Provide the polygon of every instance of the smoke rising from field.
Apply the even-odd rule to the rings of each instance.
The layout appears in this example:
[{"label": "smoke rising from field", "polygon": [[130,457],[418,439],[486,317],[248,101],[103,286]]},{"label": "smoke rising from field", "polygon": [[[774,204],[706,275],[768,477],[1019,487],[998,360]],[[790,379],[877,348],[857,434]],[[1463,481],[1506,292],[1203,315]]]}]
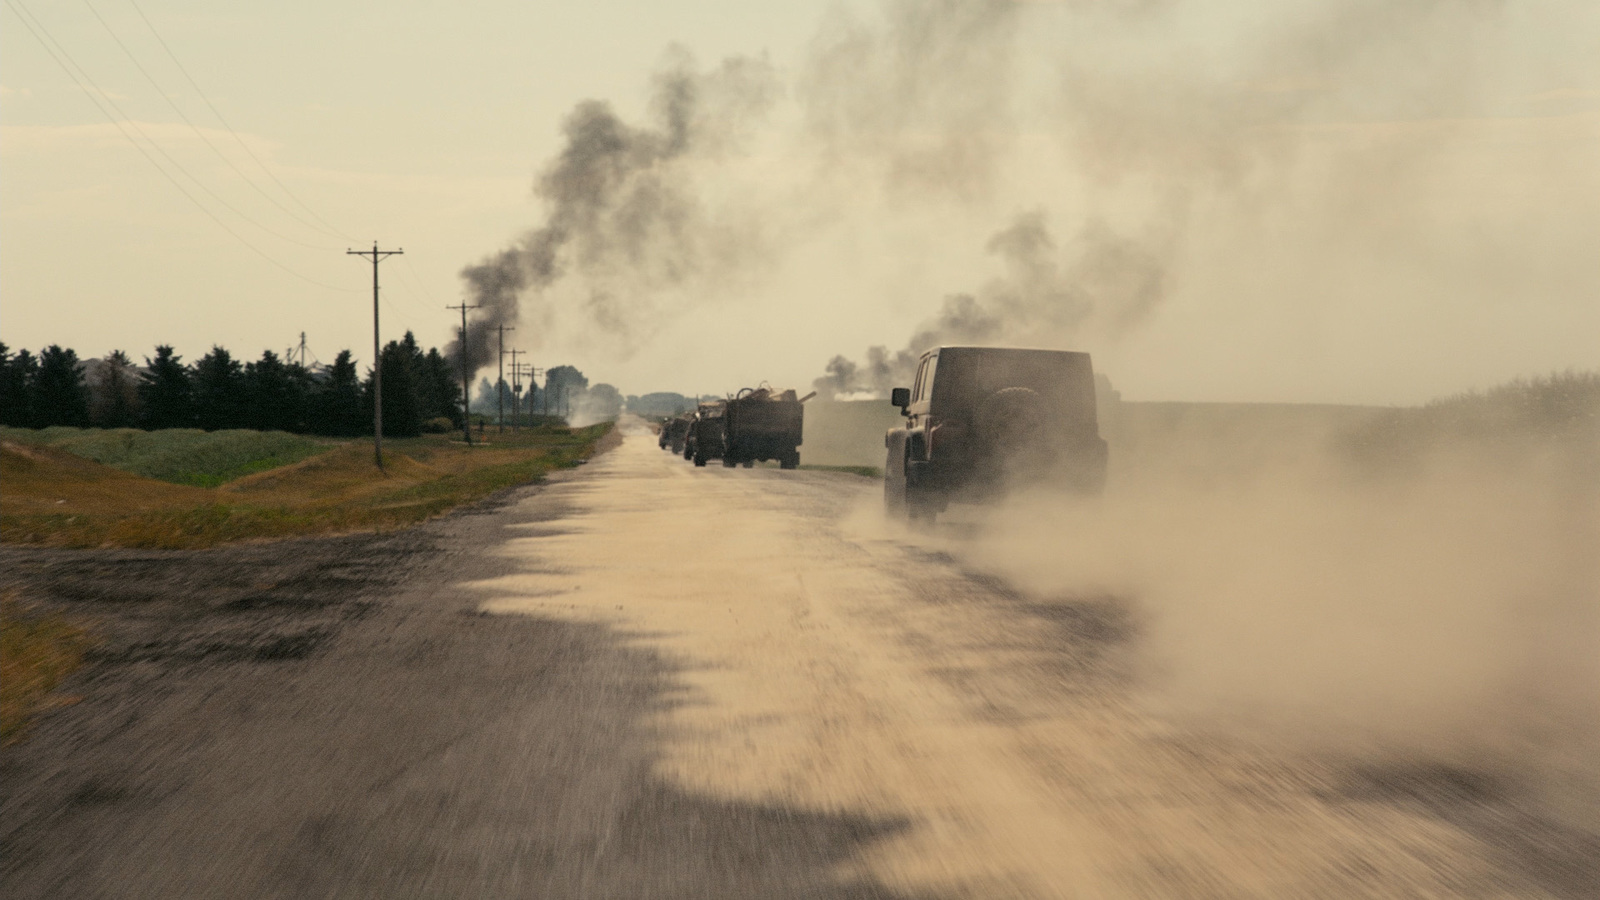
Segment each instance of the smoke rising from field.
[{"label": "smoke rising from field", "polygon": [[534,194],[546,204],[546,221],[506,248],[461,271],[469,302],[479,305],[468,325],[468,364],[475,368],[494,360],[490,336],[499,325],[516,323],[524,297],[539,297],[544,327],[552,314],[548,296],[560,281],[573,283],[563,299],[577,303],[579,318],[589,327],[629,345],[653,313],[660,294],[695,279],[710,280],[754,262],[765,253],[755,236],[720,218],[700,198],[696,182],[705,166],[737,145],[743,132],[771,106],[778,88],[773,70],[764,60],[732,57],[713,70],[701,72],[686,52],[675,48],[654,78],[649,106],[650,123],[642,126],[627,124],[606,101],[588,100],[577,105],[563,122],[564,147],[537,177]]}]

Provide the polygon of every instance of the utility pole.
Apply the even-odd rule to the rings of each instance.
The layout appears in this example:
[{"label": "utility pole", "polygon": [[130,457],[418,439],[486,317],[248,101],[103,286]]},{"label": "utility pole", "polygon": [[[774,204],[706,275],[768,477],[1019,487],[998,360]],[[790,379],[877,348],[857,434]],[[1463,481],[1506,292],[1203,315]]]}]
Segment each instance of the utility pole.
[{"label": "utility pole", "polygon": [[455,306],[446,306],[448,310],[460,310],[462,322],[460,343],[461,349],[461,363],[463,379],[463,400],[464,406],[463,435],[467,444],[471,445],[470,420],[470,374],[467,362],[468,358],[466,310],[480,307],[480,305],[469,305],[464,302]]},{"label": "utility pole", "polygon": [[382,444],[382,415],[381,362],[379,338],[379,261],[389,256],[403,254],[403,249],[388,251],[381,251],[376,240],[371,251],[356,251],[347,249],[347,255],[357,255],[370,258],[373,266],[374,367],[374,448],[376,464],[379,470],[383,471]]},{"label": "utility pole", "polygon": [[506,353],[503,339],[505,331],[516,329],[507,327],[502,324],[497,326],[499,345],[499,366],[496,390],[498,417],[498,431],[504,433],[504,409],[503,396],[505,384],[504,365],[504,357]]},{"label": "utility pole", "polygon": [[520,406],[521,380],[521,368],[515,358],[524,352],[514,348],[510,350],[502,350],[502,355],[510,355],[512,359],[513,422],[513,430],[517,429]]}]

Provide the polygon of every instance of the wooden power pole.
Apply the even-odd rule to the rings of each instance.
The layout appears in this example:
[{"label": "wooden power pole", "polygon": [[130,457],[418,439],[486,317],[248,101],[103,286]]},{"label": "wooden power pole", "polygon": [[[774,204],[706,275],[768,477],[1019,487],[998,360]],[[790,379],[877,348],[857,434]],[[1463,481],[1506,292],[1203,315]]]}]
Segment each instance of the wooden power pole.
[{"label": "wooden power pole", "polygon": [[480,308],[480,305],[469,305],[464,302],[455,306],[446,306],[450,310],[460,310],[462,322],[460,344],[461,350],[460,357],[463,380],[463,410],[464,414],[463,427],[463,435],[467,444],[471,445],[470,420],[470,373],[468,363],[467,330],[466,313],[468,309]]},{"label": "wooden power pole", "polygon": [[383,471],[382,442],[382,414],[381,353],[379,331],[379,261],[389,256],[403,254],[403,249],[384,251],[380,250],[375,240],[372,251],[356,251],[347,249],[347,255],[358,255],[371,258],[373,269],[374,364],[373,380],[374,388],[374,449],[377,468]]},{"label": "wooden power pole", "polygon": [[498,378],[496,386],[498,421],[497,430],[503,433],[504,429],[504,394],[505,386],[504,359],[506,352],[504,345],[504,332],[508,330],[516,330],[502,325],[497,325],[499,348],[499,361]]},{"label": "wooden power pole", "polygon": [[513,431],[517,430],[519,426],[520,408],[520,399],[522,388],[521,376],[523,364],[518,363],[516,357],[525,353],[514,348],[510,350],[501,351],[506,355],[510,355],[512,359]]}]

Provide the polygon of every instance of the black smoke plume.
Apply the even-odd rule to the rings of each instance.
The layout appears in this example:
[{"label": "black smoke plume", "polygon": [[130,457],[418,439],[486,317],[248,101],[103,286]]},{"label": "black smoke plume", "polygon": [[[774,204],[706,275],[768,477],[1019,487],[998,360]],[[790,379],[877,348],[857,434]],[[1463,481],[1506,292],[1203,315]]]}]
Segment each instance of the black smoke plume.
[{"label": "black smoke plume", "polygon": [[1058,248],[1042,212],[1021,213],[1009,226],[990,237],[986,249],[1001,260],[1003,273],[976,292],[947,296],[936,316],[916,330],[904,348],[893,352],[881,345],[867,349],[864,365],[836,355],[813,385],[823,398],[854,394],[886,395],[893,386],[907,386],[921,352],[937,345],[979,345],[1001,343],[1070,349],[1086,337],[1113,338],[1142,321],[1161,302],[1166,278],[1166,242],[1140,241],[1116,233],[1102,222],[1092,221],[1064,246]]},{"label": "black smoke plume", "polygon": [[[545,299],[560,285],[574,293],[584,327],[627,345],[652,317],[658,293],[697,279],[714,278],[720,269],[739,265],[745,254],[727,252],[724,244],[741,239],[705,209],[696,180],[704,163],[713,162],[737,142],[747,124],[758,119],[776,97],[776,77],[765,60],[733,57],[711,71],[700,72],[686,52],[674,49],[654,79],[647,126],[629,125],[603,100],[579,102],[562,124],[566,144],[536,179],[534,193],[546,206],[546,221],[503,250],[461,270],[469,303],[478,304],[468,323],[468,364],[474,368],[492,361],[497,350],[490,339],[497,326],[518,322],[521,301]],[[549,303],[538,310],[545,326],[557,313]]]}]

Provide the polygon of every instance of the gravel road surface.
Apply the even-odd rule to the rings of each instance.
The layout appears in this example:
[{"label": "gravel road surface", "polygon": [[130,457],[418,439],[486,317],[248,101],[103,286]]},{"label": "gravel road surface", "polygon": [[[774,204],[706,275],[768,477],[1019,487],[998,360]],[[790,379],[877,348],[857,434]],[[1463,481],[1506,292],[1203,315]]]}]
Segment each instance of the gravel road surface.
[{"label": "gravel road surface", "polygon": [[937,543],[886,526],[876,511],[877,483],[841,473],[690,467],[633,425],[620,445],[580,469],[407,532],[245,546],[194,553],[0,549],[1,581],[96,625],[103,643],[70,689],[84,700],[42,719],[29,742],[0,752],[0,893],[7,897],[1559,897],[1600,897],[1600,841],[1541,821],[1488,780],[1425,764],[1356,768],[1283,755],[1182,731],[1140,710],[1139,623],[1115,597],[1033,597],[967,571]]}]

